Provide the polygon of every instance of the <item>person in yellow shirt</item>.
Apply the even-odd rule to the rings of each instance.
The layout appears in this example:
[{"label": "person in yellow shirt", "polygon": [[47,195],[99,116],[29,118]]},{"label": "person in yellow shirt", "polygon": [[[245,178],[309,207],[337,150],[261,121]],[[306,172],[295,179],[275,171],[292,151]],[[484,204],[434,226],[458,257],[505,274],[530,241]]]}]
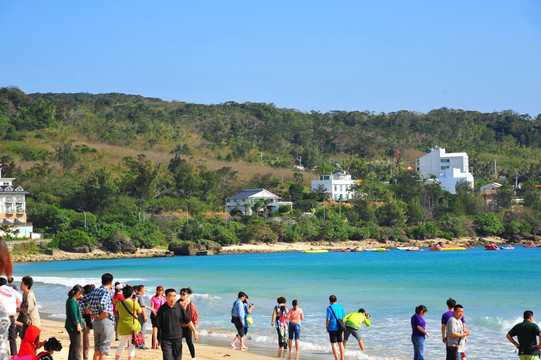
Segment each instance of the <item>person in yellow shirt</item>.
[{"label": "person in yellow shirt", "polygon": [[364,309],[360,308],[357,312],[352,312],[345,316],[344,321],[346,328],[344,336],[344,349],[346,346],[346,344],[349,337],[351,334],[358,341],[361,351],[365,350],[361,337],[359,329],[364,322],[367,327],[371,326],[370,318],[370,314],[366,313]]}]

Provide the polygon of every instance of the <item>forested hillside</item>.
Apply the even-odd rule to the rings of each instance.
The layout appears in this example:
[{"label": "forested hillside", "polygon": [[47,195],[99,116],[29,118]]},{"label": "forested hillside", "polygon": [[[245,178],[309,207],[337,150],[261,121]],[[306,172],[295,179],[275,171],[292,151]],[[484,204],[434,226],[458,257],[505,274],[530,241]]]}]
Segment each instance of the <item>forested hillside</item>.
[{"label": "forested hillside", "polygon": [[[217,105],[190,104],[123,94],[27,94],[15,88],[0,88],[0,132],[3,175],[13,177],[31,193],[28,203],[29,216],[37,229],[55,235],[72,231],[92,244],[121,235],[138,246],[154,246],[175,239],[190,240],[201,238],[227,243],[257,239],[294,241],[300,239],[347,239],[371,237],[394,238],[406,235],[417,238],[444,234],[449,237],[479,233],[475,217],[488,213],[501,223],[491,233],[537,233],[541,199],[535,185],[541,182],[541,115],[533,118],[510,111],[487,113],[441,108],[425,114],[407,111],[377,114],[369,111],[302,112],[291,109],[280,109],[271,104],[230,102]],[[298,220],[292,226],[256,219],[242,219],[225,225],[219,220],[209,220],[201,214],[223,211],[224,199],[242,188],[264,187],[294,202],[298,213],[322,208],[319,198],[304,187],[319,172],[331,171],[335,162],[363,181],[361,191],[369,196],[350,203],[346,210],[347,224],[333,218],[334,205],[329,203],[330,217]],[[415,175],[401,170],[436,144],[451,152],[468,152],[471,170],[479,186],[504,175],[508,180],[503,189],[500,202],[489,210],[477,192],[462,191],[454,197],[423,185]],[[190,225],[174,222],[165,224],[154,216],[168,212],[183,212],[186,207],[200,221]],[[525,202],[518,212],[510,199],[516,196],[511,188],[515,181],[522,182]],[[85,209],[91,219],[89,229],[81,229],[81,213],[76,209]],[[294,171],[293,166],[301,162],[308,171]],[[513,220],[514,231],[503,228]]]}]

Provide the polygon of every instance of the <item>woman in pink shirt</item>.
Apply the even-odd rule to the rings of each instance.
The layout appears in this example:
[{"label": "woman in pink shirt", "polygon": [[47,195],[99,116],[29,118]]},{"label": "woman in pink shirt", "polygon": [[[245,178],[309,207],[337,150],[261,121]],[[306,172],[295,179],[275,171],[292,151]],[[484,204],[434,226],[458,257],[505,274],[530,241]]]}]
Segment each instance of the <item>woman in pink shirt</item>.
[{"label": "woman in pink shirt", "polygon": [[156,332],[156,336],[157,337],[153,336],[152,346],[153,350],[155,348],[154,343],[154,338],[160,339],[160,334],[157,322],[157,318],[156,315],[160,307],[166,302],[166,298],[163,294],[165,289],[161,286],[156,287],[156,294],[151,299],[151,321],[153,328],[153,333]]},{"label": "woman in pink shirt", "polygon": [[289,352],[293,351],[292,350],[292,341],[295,337],[295,344],[296,352],[299,353],[299,348],[301,321],[304,317],[303,311],[300,307],[299,309],[297,300],[293,300],[292,303],[293,308],[287,313],[287,318],[289,321]]}]

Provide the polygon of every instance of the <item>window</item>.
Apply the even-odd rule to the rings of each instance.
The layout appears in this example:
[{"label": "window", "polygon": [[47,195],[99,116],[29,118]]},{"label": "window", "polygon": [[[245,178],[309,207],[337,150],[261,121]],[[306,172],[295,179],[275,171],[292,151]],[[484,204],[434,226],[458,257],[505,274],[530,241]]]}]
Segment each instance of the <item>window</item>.
[{"label": "window", "polygon": [[449,163],[450,161],[450,159],[441,159],[441,163]]},{"label": "window", "polygon": [[441,166],[441,170],[445,170],[449,168],[449,166]]}]

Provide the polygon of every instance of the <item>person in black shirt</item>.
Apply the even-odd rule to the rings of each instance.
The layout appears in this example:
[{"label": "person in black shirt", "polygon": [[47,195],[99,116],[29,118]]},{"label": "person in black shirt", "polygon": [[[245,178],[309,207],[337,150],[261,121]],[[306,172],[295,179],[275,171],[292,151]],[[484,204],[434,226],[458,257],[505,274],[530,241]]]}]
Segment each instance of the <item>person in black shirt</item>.
[{"label": "person in black shirt", "polygon": [[[160,342],[163,355],[163,360],[180,360],[182,357],[182,324],[186,324],[189,329],[193,331],[194,340],[198,341],[198,334],[189,314],[187,314],[184,308],[177,301],[176,297],[177,293],[174,289],[168,289],[165,291],[166,303],[159,308],[156,316],[157,320],[157,326],[161,331],[161,337]],[[154,335],[153,348],[158,348],[158,340],[156,335]]]}]

